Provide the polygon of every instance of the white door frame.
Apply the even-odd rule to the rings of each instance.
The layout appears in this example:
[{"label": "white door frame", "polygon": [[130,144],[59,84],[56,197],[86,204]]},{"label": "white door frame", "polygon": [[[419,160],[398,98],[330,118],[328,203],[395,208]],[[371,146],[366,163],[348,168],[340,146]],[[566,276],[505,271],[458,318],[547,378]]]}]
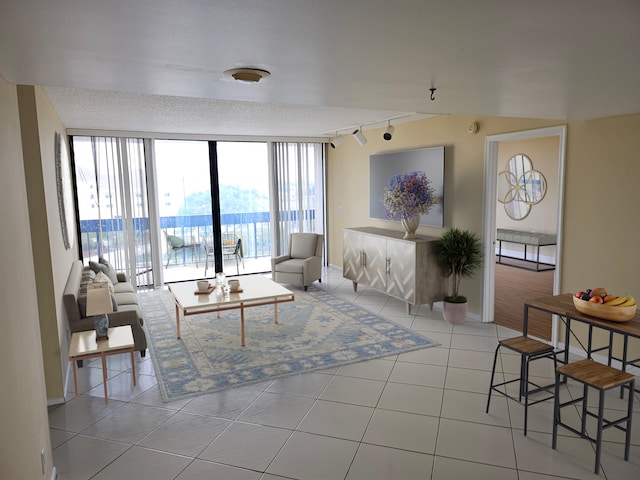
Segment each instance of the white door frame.
[{"label": "white door frame", "polygon": [[[503,141],[516,141],[555,136],[559,136],[558,163],[558,190],[557,223],[556,266],[554,272],[554,280],[553,293],[557,295],[559,288],[561,264],[561,256],[564,192],[564,175],[566,148],[566,125],[487,136],[485,142],[484,190],[483,209],[484,269],[482,304],[482,322],[493,322],[494,312],[495,277],[496,210],[497,200],[498,144]],[[554,316],[552,326],[552,343],[557,346],[557,319]]]}]

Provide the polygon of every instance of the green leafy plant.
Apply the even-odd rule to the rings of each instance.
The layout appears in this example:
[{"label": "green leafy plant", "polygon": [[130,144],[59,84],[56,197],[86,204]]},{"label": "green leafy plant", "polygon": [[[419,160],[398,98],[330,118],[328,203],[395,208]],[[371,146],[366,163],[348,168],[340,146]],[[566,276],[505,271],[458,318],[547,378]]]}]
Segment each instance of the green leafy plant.
[{"label": "green leafy plant", "polygon": [[442,235],[437,244],[438,254],[438,258],[445,271],[445,274],[452,277],[452,295],[445,297],[445,301],[453,303],[465,303],[468,299],[459,293],[460,282],[462,278],[472,277],[481,265],[482,261],[482,244],[480,240],[474,233],[467,230],[461,230],[457,228],[450,228]]}]

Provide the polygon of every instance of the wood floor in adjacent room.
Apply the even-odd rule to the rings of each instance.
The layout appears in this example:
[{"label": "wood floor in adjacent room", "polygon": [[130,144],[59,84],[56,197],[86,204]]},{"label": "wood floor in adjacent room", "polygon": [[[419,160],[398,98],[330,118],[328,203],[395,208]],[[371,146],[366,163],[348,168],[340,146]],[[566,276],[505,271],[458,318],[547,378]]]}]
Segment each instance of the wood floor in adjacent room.
[{"label": "wood floor in adjacent room", "polygon": [[[538,272],[501,264],[495,264],[495,300],[494,323],[522,332],[524,308],[525,301],[553,294],[553,270]],[[551,340],[551,315],[537,310],[529,310],[529,335],[548,340]]]}]

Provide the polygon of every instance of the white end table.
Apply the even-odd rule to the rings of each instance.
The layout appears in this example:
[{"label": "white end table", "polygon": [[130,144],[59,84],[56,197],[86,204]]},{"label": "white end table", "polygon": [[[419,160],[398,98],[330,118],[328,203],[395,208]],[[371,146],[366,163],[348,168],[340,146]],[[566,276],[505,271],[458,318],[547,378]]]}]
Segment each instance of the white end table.
[{"label": "white end table", "polygon": [[76,365],[77,361],[92,358],[101,357],[102,361],[103,381],[104,387],[105,403],[108,404],[107,381],[107,375],[106,356],[130,352],[131,356],[133,384],[135,387],[136,383],[134,356],[135,348],[131,326],[121,326],[119,327],[113,327],[108,329],[108,339],[104,340],[96,341],[96,334],[95,330],[87,331],[73,332],[69,352],[69,359],[73,365],[75,396],[78,397],[77,369]]}]

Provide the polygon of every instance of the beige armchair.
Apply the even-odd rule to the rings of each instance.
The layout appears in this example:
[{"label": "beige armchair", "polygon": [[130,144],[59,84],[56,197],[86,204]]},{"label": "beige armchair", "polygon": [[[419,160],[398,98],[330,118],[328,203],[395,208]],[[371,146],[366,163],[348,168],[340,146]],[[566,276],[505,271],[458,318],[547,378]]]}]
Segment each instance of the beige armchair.
[{"label": "beige armchair", "polygon": [[272,278],[275,282],[303,286],[305,291],[307,290],[309,285],[316,280],[321,281],[323,240],[323,235],[312,233],[290,233],[288,252],[284,255],[271,258]]}]

